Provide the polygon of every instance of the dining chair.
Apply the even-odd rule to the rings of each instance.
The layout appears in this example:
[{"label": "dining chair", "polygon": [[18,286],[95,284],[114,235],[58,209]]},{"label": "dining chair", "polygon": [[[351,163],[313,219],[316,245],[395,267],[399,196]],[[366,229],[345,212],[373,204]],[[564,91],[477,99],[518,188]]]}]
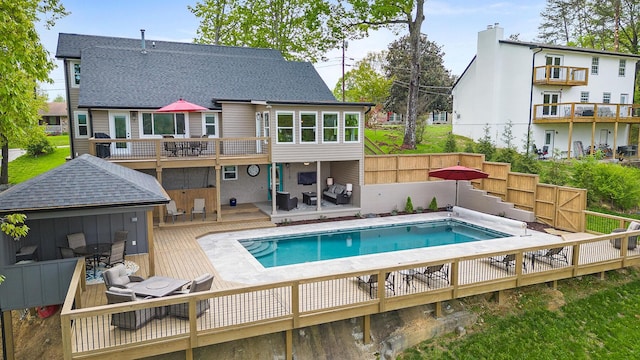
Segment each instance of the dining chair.
[{"label": "dining chair", "polygon": [[84,233],[80,232],[78,233],[68,234],[67,237],[69,248],[74,249],[81,247],[86,246],[86,241]]}]

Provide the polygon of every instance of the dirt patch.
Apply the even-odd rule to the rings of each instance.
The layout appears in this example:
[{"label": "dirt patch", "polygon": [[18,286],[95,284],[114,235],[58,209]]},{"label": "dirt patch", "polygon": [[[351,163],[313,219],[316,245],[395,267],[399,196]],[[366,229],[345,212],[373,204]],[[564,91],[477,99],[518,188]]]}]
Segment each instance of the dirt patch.
[{"label": "dirt patch", "polygon": [[61,325],[59,311],[55,314],[45,319],[41,319],[35,314],[28,314],[23,317],[21,311],[12,311],[12,319],[14,342],[15,358],[19,360],[63,359],[61,332]]}]

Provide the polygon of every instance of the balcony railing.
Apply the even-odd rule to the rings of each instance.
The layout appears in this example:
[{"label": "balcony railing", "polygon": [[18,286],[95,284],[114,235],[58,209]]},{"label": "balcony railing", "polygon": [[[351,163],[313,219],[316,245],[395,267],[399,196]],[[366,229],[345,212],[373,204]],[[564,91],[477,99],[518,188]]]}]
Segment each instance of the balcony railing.
[{"label": "balcony railing", "polygon": [[588,68],[564,66],[547,65],[545,66],[534,67],[533,84],[560,85],[568,85],[572,86],[583,85],[588,85]]},{"label": "balcony railing", "polygon": [[594,103],[551,103],[547,104],[538,104],[534,105],[534,122],[541,123],[580,122],[611,122],[640,123],[640,105],[634,104],[616,104]]},{"label": "balcony railing", "polygon": [[172,138],[150,139],[113,139],[89,138],[89,152],[93,155],[110,160],[138,160],[142,161],[151,160],[164,161],[168,160],[211,159],[218,161],[228,159],[263,157],[268,160],[270,152],[268,137],[249,137],[245,138]]}]

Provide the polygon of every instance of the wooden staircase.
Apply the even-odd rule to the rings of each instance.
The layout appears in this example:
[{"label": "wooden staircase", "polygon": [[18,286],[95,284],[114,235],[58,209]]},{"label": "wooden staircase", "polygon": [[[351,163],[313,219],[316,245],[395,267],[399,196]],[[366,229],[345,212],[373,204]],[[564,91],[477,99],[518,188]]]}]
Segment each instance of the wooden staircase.
[{"label": "wooden staircase", "polygon": [[270,217],[266,214],[260,211],[260,209],[251,203],[247,203],[243,204],[237,204],[236,206],[224,205],[221,206],[221,222],[234,222],[257,221],[270,221]]},{"label": "wooden staircase", "polygon": [[218,221],[218,216],[214,213],[207,212],[206,217],[203,219],[198,213],[191,222],[190,213],[183,216],[179,216],[174,223],[170,220],[160,226],[163,228],[193,226],[210,225],[218,225],[238,224],[236,231],[243,228],[242,224],[245,224],[247,229],[255,228],[257,223],[271,223],[270,216],[260,211],[260,209],[251,203],[244,203],[235,205],[237,206],[222,205],[220,221]]},{"label": "wooden staircase", "polygon": [[364,146],[365,154],[368,155],[381,155],[386,153],[374,142],[369,138],[365,136],[364,139]]}]

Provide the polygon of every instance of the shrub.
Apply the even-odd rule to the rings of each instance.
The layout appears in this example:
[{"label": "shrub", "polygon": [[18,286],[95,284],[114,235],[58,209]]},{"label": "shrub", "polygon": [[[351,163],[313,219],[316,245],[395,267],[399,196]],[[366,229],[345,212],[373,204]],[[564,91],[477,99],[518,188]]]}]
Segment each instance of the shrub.
[{"label": "shrub", "polygon": [[457,146],[454,134],[451,132],[449,132],[446,138],[443,151],[445,153],[450,153],[457,152]]},{"label": "shrub", "polygon": [[53,153],[55,149],[54,148],[47,137],[43,127],[38,127],[31,131],[25,141],[24,147],[28,155],[32,156],[36,156],[40,155]]},{"label": "shrub", "polygon": [[405,208],[405,212],[410,214],[414,212],[414,208],[412,202],[411,197],[408,197],[406,203]]},{"label": "shrub", "polygon": [[438,207],[436,197],[433,197],[428,207],[429,210],[436,211],[438,210]]},{"label": "shrub", "polygon": [[465,144],[464,151],[466,153],[474,153],[475,151],[474,146],[474,142],[470,141]]},{"label": "shrub", "polygon": [[476,148],[478,153],[481,153],[485,155],[485,161],[493,161],[493,157],[496,150],[495,146],[491,140],[490,131],[490,127],[487,123],[483,129],[484,133],[483,137],[479,140]]},{"label": "shrub", "polygon": [[416,213],[423,213],[424,211],[423,207],[419,206],[416,208]]}]

